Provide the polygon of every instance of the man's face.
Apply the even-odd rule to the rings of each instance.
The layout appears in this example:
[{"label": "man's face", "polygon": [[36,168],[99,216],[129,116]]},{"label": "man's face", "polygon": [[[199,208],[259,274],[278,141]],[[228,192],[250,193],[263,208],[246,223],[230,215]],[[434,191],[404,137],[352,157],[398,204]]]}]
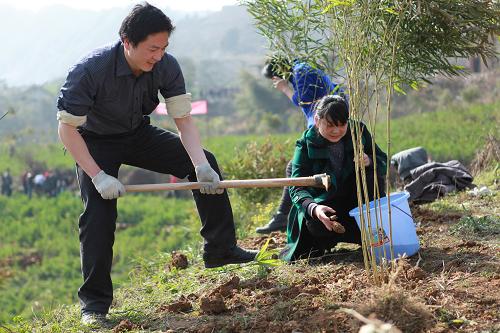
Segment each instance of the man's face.
[{"label": "man's face", "polygon": [[135,75],[139,75],[143,72],[147,72],[151,71],[156,63],[161,60],[164,55],[169,42],[169,36],[168,32],[159,32],[148,36],[145,40],[133,46],[128,39],[123,40],[124,50],[126,59],[132,71]]}]

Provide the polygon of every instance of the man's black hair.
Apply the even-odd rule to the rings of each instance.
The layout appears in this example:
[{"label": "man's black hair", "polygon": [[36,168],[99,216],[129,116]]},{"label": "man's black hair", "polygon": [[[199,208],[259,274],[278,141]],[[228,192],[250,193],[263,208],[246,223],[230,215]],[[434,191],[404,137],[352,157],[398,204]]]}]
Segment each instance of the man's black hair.
[{"label": "man's black hair", "polygon": [[166,32],[170,35],[175,28],[172,23],[169,17],[168,17],[159,9],[144,1],[143,3],[135,5],[134,7],[122,23],[119,32],[120,37],[123,42],[127,38],[134,47],[147,38],[151,34],[162,32]]},{"label": "man's black hair", "polygon": [[339,95],[326,95],[318,101],[315,107],[316,116],[320,119],[325,119],[330,122],[337,126],[346,124],[349,118],[348,105],[346,99]]}]

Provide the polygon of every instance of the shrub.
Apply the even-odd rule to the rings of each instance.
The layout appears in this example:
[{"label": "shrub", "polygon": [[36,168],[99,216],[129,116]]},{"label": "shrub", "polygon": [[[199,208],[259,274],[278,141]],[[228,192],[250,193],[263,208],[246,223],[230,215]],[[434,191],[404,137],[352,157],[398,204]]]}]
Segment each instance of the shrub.
[{"label": "shrub", "polygon": [[476,86],[466,87],[461,93],[461,96],[464,101],[468,103],[472,103],[478,99],[481,95],[480,91],[479,90]]},{"label": "shrub", "polygon": [[[243,150],[236,150],[234,156],[225,167],[225,172],[228,179],[250,179],[273,178],[284,178],[286,166],[292,156],[289,152],[293,146],[288,140],[280,143],[270,138],[266,138],[263,143],[251,142]],[[237,195],[241,197],[244,201],[251,203],[265,203],[274,195],[278,195],[282,191],[275,188],[254,188],[250,189],[240,189],[236,191]]]}]

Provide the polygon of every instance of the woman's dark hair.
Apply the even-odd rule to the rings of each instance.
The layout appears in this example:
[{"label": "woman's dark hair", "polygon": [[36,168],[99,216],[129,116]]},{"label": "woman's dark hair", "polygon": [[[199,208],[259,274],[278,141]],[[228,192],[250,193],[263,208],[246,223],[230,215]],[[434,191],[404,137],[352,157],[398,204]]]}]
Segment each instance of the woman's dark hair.
[{"label": "woman's dark hair", "polygon": [[347,102],[343,96],[337,95],[326,95],[319,100],[315,106],[315,116],[319,119],[325,119],[330,122],[337,126],[346,124],[348,120],[349,116],[348,110],[348,106]]},{"label": "woman's dark hair", "polygon": [[151,34],[162,32],[168,32],[170,34],[175,29],[170,19],[159,9],[146,2],[135,5],[134,7],[122,23],[119,32],[120,37],[123,42],[126,37],[134,47],[147,38]]},{"label": "woman's dark hair", "polygon": [[276,56],[273,56],[265,62],[265,64],[261,71],[262,75],[266,78],[271,79],[274,77],[280,77],[288,79],[291,75],[292,65],[290,61],[284,58]]}]

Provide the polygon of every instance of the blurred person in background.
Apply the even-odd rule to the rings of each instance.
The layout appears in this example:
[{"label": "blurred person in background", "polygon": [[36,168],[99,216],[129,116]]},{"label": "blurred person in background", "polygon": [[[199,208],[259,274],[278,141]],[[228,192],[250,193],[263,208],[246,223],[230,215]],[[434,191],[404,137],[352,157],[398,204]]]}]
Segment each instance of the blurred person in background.
[{"label": "blurred person in background", "polygon": [[2,182],[1,190],[1,194],[6,196],[9,197],[12,195],[12,188],[13,182],[12,177],[10,173],[10,169],[8,169],[2,174],[1,178]]},{"label": "blurred person in background", "polygon": [[23,174],[22,179],[23,191],[25,195],[27,195],[30,200],[32,197],[33,185],[33,174],[29,171],[27,171]]}]

